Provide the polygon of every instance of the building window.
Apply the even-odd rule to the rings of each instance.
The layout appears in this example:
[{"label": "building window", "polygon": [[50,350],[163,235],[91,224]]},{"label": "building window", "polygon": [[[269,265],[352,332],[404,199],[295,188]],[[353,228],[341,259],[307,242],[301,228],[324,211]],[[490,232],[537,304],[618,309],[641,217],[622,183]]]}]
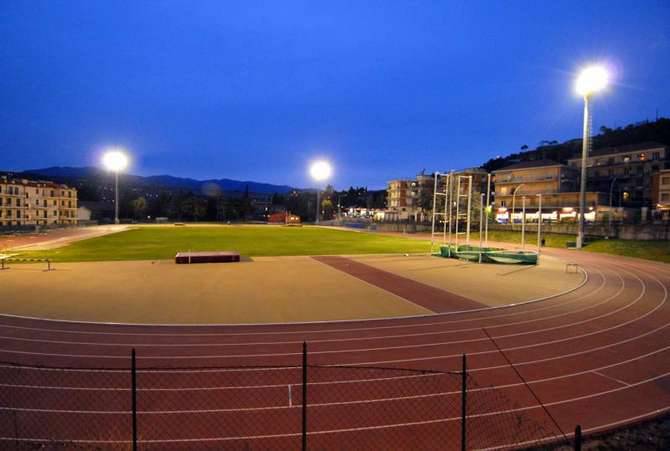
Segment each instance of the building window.
[{"label": "building window", "polygon": [[660,199],[661,201],[666,202],[670,201],[670,193],[666,192],[662,193],[661,192]]},{"label": "building window", "polygon": [[626,163],[630,162],[631,159],[629,155],[625,155],[624,157],[623,155],[623,161]]},{"label": "building window", "polygon": [[670,176],[663,176],[661,179],[661,184],[666,185],[670,185]]},{"label": "building window", "polygon": [[639,159],[640,161],[644,161],[648,158],[647,157],[645,153],[640,153],[639,155]]},{"label": "building window", "polygon": [[653,152],[652,155],[652,160],[659,160],[660,158],[660,152]]}]

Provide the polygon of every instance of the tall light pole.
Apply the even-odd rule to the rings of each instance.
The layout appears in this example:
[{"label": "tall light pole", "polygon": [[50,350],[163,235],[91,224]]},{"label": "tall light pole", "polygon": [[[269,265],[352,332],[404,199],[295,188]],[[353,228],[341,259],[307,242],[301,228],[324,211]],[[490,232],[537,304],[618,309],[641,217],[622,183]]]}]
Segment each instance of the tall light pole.
[{"label": "tall light pole", "polygon": [[111,149],[104,154],[102,162],[106,169],[113,172],[115,176],[115,224],[120,224],[119,215],[119,172],[124,170],[128,165],[128,158],[122,150],[118,149]]},{"label": "tall light pole", "polygon": [[325,181],[331,176],[332,172],[332,167],[328,161],[320,160],[313,163],[310,167],[310,175],[318,184],[316,196],[317,201],[316,210],[316,218],[315,223],[319,225],[320,219],[321,209],[320,202],[320,198],[321,182]]},{"label": "tall light pole", "polygon": [[583,70],[577,79],[575,88],[578,94],[584,98],[583,136],[581,166],[581,173],[579,207],[579,220],[576,243],[576,249],[582,249],[584,242],[584,230],[586,206],[586,194],[587,172],[586,164],[590,146],[591,123],[590,100],[592,95],[606,88],[608,81],[608,72],[601,66],[591,66]]}]

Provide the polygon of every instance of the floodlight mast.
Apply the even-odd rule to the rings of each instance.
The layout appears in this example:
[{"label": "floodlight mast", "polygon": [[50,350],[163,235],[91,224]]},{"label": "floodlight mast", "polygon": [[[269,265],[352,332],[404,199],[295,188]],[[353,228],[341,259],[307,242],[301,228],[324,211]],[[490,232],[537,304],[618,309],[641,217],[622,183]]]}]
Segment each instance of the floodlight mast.
[{"label": "floodlight mast", "polygon": [[587,157],[590,150],[591,120],[590,101],[592,95],[603,90],[607,87],[609,77],[606,69],[601,66],[591,66],[583,70],[579,76],[575,85],[577,93],[583,97],[584,101],[583,126],[583,135],[581,165],[580,190],[579,205],[579,217],[576,244],[576,249],[581,249],[584,244],[585,212],[586,212]]},{"label": "floodlight mast", "polygon": [[[331,177],[332,171],[332,167],[330,163],[324,160],[320,160],[313,163],[310,167],[310,174],[313,179],[318,182],[322,182],[326,180]],[[320,183],[317,187],[316,196],[316,216],[315,223],[319,225],[321,212],[320,199],[320,192],[321,188]]]},{"label": "floodlight mast", "polygon": [[103,164],[106,168],[108,170],[113,172],[115,176],[115,224],[120,224],[119,215],[119,172],[125,170],[128,164],[128,158],[122,150],[118,149],[111,149],[105,153],[103,157]]}]

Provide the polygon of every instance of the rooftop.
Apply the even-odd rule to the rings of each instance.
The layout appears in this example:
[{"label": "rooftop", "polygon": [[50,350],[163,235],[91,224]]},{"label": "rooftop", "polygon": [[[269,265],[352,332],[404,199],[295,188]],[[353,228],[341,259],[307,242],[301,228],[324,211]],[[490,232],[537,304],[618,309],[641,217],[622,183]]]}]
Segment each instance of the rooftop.
[{"label": "rooftop", "polygon": [[[631,152],[664,148],[668,147],[666,145],[656,142],[646,142],[642,143],[621,146],[600,148],[591,150],[590,156],[597,156],[608,155]],[[582,157],[574,157],[570,159],[572,160],[578,159]]]},{"label": "rooftop", "polygon": [[21,179],[12,178],[5,176],[0,176],[0,183],[7,184],[11,184],[28,186],[35,187],[44,187],[66,189],[75,189],[63,184],[61,184],[50,181]]},{"label": "rooftop", "polygon": [[495,173],[515,170],[524,169],[537,168],[542,167],[565,166],[555,161],[546,159],[541,160],[525,161],[518,163],[493,171]]}]

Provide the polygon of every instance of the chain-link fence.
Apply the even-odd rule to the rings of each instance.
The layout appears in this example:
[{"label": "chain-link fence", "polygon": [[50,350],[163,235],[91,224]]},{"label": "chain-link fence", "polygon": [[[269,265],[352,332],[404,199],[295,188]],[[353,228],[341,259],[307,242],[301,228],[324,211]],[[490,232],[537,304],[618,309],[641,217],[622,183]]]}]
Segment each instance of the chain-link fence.
[{"label": "chain-link fence", "polygon": [[0,449],[173,450],[195,449],[258,450],[394,449],[399,450],[501,449],[572,445],[548,412],[541,406],[523,383],[497,387],[480,383],[475,375],[462,370],[450,372],[421,369],[312,365],[305,350],[302,360],[291,366],[192,368],[139,368],[131,357],[125,369],[46,368],[0,364]]}]

